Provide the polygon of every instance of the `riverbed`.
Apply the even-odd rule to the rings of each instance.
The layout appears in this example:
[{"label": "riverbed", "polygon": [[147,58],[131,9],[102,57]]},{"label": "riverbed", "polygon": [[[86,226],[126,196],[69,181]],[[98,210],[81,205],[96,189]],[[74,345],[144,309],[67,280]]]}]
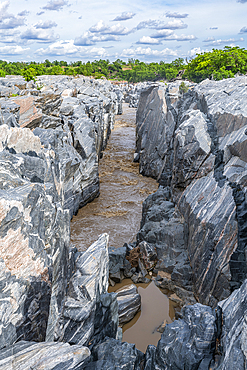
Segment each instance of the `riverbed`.
[{"label": "riverbed", "polygon": [[[86,250],[97,238],[101,233],[109,233],[109,247],[122,247],[125,242],[134,242],[140,227],[142,204],[146,197],[157,190],[158,185],[154,179],[139,175],[139,164],[133,162],[135,147],[135,118],[136,110],[124,103],[123,115],[116,116],[116,121],[105,151],[99,165],[100,185],[100,196],[92,202],[83,207],[71,221],[71,242],[81,251]],[[144,352],[148,344],[156,345],[162,334],[156,329],[165,322],[170,323],[175,316],[174,305],[165,293],[156,287],[151,279],[149,284],[137,284],[142,300],[142,309],[130,322],[123,326],[123,341],[135,343],[137,348]],[[109,291],[113,291],[127,284],[133,283],[130,279],[125,279],[122,283],[110,288]]]}]

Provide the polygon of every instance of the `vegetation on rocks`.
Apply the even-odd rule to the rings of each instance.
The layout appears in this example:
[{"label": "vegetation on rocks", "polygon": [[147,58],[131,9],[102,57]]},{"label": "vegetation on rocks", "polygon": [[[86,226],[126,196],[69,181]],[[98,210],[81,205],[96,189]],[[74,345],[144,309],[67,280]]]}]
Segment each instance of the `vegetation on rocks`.
[{"label": "vegetation on rocks", "polygon": [[56,61],[50,62],[48,59],[41,63],[37,62],[8,62],[0,60],[0,77],[7,75],[23,75],[27,81],[29,81],[40,75],[79,75],[92,76],[97,79],[102,77],[115,80],[123,80],[134,83],[138,82],[147,81],[165,80],[170,81],[174,79],[179,75],[194,82],[199,82],[207,78],[218,80],[231,77],[238,73],[243,74],[247,73],[247,51],[243,48],[226,46],[223,50],[214,49],[210,52],[205,52],[197,55],[189,61],[179,57],[170,63],[163,62],[165,61],[147,63],[131,58],[127,63],[119,59],[111,63],[108,59],[84,63],[81,61],[72,62],[68,64],[66,61]]}]

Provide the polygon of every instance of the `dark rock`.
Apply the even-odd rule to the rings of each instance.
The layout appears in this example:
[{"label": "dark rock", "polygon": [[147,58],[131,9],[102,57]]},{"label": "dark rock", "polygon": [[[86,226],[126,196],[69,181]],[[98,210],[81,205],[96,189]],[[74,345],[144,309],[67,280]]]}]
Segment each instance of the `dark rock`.
[{"label": "dark rock", "polygon": [[118,308],[119,320],[119,324],[123,324],[129,322],[141,308],[141,298],[140,294],[139,294],[136,286],[132,284],[127,286],[123,288],[118,289],[116,292],[117,296]]},{"label": "dark rock", "polygon": [[[200,302],[215,307],[219,301],[228,297],[233,289],[239,288],[247,275],[247,266],[245,254],[246,238],[246,223],[247,205],[245,200],[246,188],[246,165],[247,161],[246,150],[247,139],[245,134],[247,122],[246,102],[246,76],[240,76],[235,78],[219,81],[206,80],[197,85],[190,83],[188,92],[182,95],[179,92],[179,81],[166,85],[153,85],[142,90],[136,116],[137,130],[137,147],[136,151],[139,156],[140,170],[142,174],[156,178],[162,186],[170,187],[170,195],[166,198],[159,189],[155,197],[151,195],[144,203],[141,229],[137,237],[137,242],[145,241],[156,247],[158,261],[155,272],[163,271],[171,274],[171,282],[177,287],[193,292]],[[168,207],[171,200],[175,206]]]},{"label": "dark rock", "polygon": [[234,291],[229,298],[223,301],[219,302],[217,309],[219,313],[220,328],[221,332],[219,334],[220,344],[219,342],[218,351],[222,354],[219,367],[216,368],[220,370],[241,369],[245,369],[247,354],[246,342],[247,324],[247,318],[246,314],[247,310],[247,281],[246,279],[240,289]]},{"label": "dark rock", "polygon": [[118,248],[113,248],[109,249],[109,275],[110,279],[117,283],[122,281],[124,277],[125,261],[126,253],[126,249],[125,247],[122,247]]},{"label": "dark rock", "polygon": [[127,370],[141,370],[140,365],[144,358],[143,353],[136,349],[134,344],[130,344],[125,342],[121,342],[117,340],[111,339],[106,338],[105,342],[95,346],[92,352],[93,358],[94,361],[87,365],[86,364],[85,370],[118,370],[122,369]]},{"label": "dark rock", "polygon": [[157,254],[153,246],[144,241],[137,246],[140,248],[140,253],[141,261],[143,262],[144,266],[147,270],[149,270],[153,268],[156,262],[157,258]]},{"label": "dark rock", "polygon": [[215,349],[216,331],[215,318],[211,308],[200,304],[195,304],[197,305],[184,307],[182,312],[183,316],[183,320],[176,320],[171,324],[167,324],[159,342],[158,342],[155,359],[160,369],[193,369],[208,370],[211,362],[213,358],[213,354]]}]

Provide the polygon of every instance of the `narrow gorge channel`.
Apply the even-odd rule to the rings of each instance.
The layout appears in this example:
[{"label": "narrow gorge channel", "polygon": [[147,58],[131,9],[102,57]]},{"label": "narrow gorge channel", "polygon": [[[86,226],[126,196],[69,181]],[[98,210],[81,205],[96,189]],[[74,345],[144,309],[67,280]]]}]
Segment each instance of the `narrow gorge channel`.
[{"label": "narrow gorge channel", "polygon": [[[140,227],[142,208],[142,203],[148,195],[155,192],[158,187],[157,182],[153,179],[139,174],[139,164],[132,162],[135,150],[135,120],[136,110],[123,103],[123,115],[116,116],[115,128],[112,132],[99,166],[100,184],[100,196],[79,210],[77,215],[71,220],[71,242],[80,251],[85,251],[97,238],[101,233],[109,233],[109,247],[121,247],[126,243],[133,242]],[[137,283],[138,291],[142,299],[142,308],[131,321],[123,326],[123,340],[135,344],[138,349],[144,352],[148,344],[156,345],[162,334],[157,329],[165,321],[171,323],[175,314],[173,302],[155,286],[154,282],[150,280],[149,284]],[[121,283],[109,288],[110,293],[122,287],[134,283],[129,279],[124,279]]]}]

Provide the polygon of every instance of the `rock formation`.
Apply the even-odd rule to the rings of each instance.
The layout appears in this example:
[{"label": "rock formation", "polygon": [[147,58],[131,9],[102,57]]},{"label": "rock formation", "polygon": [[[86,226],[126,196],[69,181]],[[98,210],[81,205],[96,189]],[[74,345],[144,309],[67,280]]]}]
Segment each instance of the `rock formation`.
[{"label": "rock formation", "polygon": [[[246,191],[245,175],[247,166],[246,145],[247,112],[246,108],[247,86],[247,76],[241,76],[217,82],[206,80],[197,85],[188,83],[188,93],[180,93],[178,82],[163,86],[152,85],[142,90],[137,112],[137,148],[135,157],[140,163],[140,171],[143,175],[155,177],[160,184],[158,191],[147,198],[143,204],[141,228],[137,236],[137,247],[144,241],[157,249],[158,261],[154,271],[158,273],[156,284],[161,287],[171,289],[185,302],[192,304],[197,301],[208,306],[196,305],[183,309],[181,319],[167,326],[157,347],[150,346],[147,351],[145,369],[229,369],[233,368],[244,369],[246,361],[245,339],[246,333],[245,322],[247,297],[246,292],[246,219],[247,209],[245,197]],[[203,327],[205,339],[200,338],[202,334],[191,333],[190,325],[194,328]],[[198,346],[188,338],[195,338],[202,346]],[[200,323],[200,317],[207,321]],[[216,308],[214,313],[209,306]],[[186,350],[181,349],[184,343]],[[177,344],[180,350],[175,350]]]},{"label": "rock formation", "polygon": [[[106,336],[116,338],[118,325],[118,307],[115,294],[107,294],[109,269],[108,236],[103,234],[85,253],[80,253],[70,245],[70,220],[80,207],[99,195],[98,161],[114,123],[114,115],[118,112],[122,97],[112,92],[110,84],[104,81],[96,82],[83,78],[79,79],[57,76],[40,77],[38,84],[43,84],[40,90],[26,83],[20,78],[1,79],[2,85],[17,92],[19,96],[0,99],[1,112],[0,117],[0,190],[1,194],[0,247],[1,280],[0,321],[0,349],[10,348],[9,355],[2,350],[0,368],[8,368],[8,362],[19,361],[18,353],[22,356],[33,357],[34,364],[39,364],[39,356],[35,357],[34,353],[40,350],[44,357],[43,365],[49,362],[49,356],[57,352],[61,359],[61,364],[65,361],[64,368],[80,369],[85,358],[90,357],[90,351],[82,346],[92,346]],[[58,341],[81,346],[77,347],[70,346],[34,345],[33,342]],[[52,370],[57,366],[55,360],[49,365]],[[66,354],[71,360],[69,365],[63,358]],[[20,346],[13,344],[22,340]]]},{"label": "rock formation", "polygon": [[[98,161],[105,147],[117,113],[121,113],[122,92],[104,80],[58,76],[42,76],[35,82],[26,83],[21,77],[0,78],[0,191],[1,195],[0,244],[1,283],[0,304],[0,370],[15,368],[56,369],[93,369],[174,370],[245,369],[247,360],[246,339],[247,282],[246,277],[246,174],[247,78],[242,76],[217,82],[207,80],[197,85],[190,83],[188,93],[179,93],[179,83],[146,85],[141,87],[137,115],[137,148],[135,159],[140,162],[140,173],[156,178],[160,184],[158,191],[147,198],[143,204],[142,220],[136,243],[108,251],[108,234],[103,234],[86,252],[80,252],[70,244],[70,218],[84,205],[99,194]],[[109,272],[112,284],[130,276],[133,281],[143,281],[148,270],[157,272],[156,285],[174,291],[188,306],[184,306],[177,320],[165,327],[157,347],[149,346],[144,356],[134,345],[120,342],[119,319],[123,322],[139,309],[140,299],[134,286],[116,293],[107,293]]]}]

